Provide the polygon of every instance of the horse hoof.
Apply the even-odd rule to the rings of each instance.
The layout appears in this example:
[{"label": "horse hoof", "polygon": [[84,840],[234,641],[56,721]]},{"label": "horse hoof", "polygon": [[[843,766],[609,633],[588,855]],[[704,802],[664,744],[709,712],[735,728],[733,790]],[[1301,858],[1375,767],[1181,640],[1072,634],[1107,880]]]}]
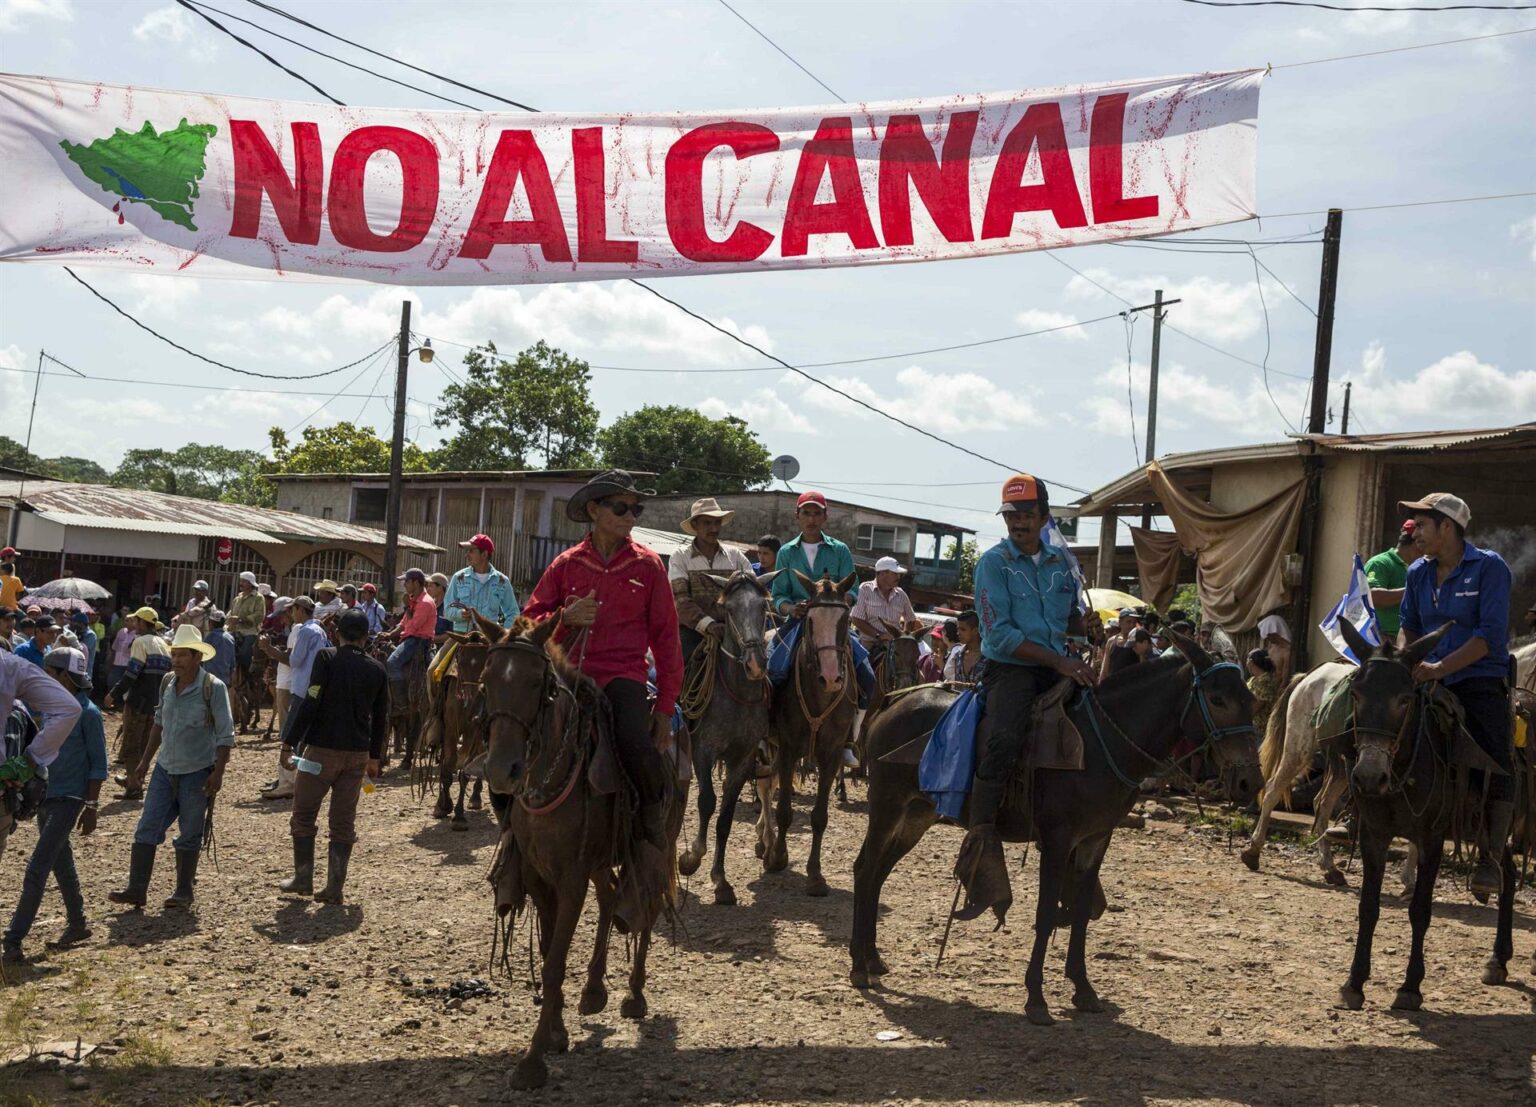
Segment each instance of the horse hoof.
[{"label": "horse hoof", "polygon": [[1047,1026],[1054,1025],[1055,1020],[1044,1004],[1026,1006],[1026,1016],[1029,1023],[1036,1026]]},{"label": "horse hoof", "polygon": [[594,1015],[605,1010],[608,1000],[608,993],[606,987],[599,986],[584,989],[581,995],[578,1010],[581,1015]]},{"label": "horse hoof", "polygon": [[788,869],[788,861],[787,850],[783,851],[771,851],[764,860],[764,872],[780,872]]},{"label": "horse hoof", "polygon": [[1362,990],[1346,985],[1340,988],[1339,997],[1341,1006],[1350,1010],[1361,1010],[1364,1003],[1364,995]]},{"label": "horse hoof", "polygon": [[1481,979],[1482,984],[1495,986],[1505,984],[1508,979],[1508,973],[1506,965],[1496,959],[1490,959],[1485,966]]},{"label": "horse hoof", "polygon": [[766,848],[764,844],[760,841],[755,843],[755,854],[757,858],[761,859],[765,856]]},{"label": "horse hoof", "polygon": [[431,813],[434,819],[444,819],[449,817],[452,813],[452,808],[435,807]]},{"label": "horse hoof", "polygon": [[450,824],[451,831],[458,832],[467,832],[469,828],[469,823],[466,817],[456,815],[452,820]]},{"label": "horse hoof", "polygon": [[1248,869],[1253,872],[1259,871],[1260,853],[1256,850],[1245,850],[1240,855],[1241,859]]},{"label": "horse hoof", "polygon": [[472,796],[467,805],[469,810],[477,811],[482,810],[483,802],[480,796]]},{"label": "horse hoof", "polygon": [[1419,992],[1399,989],[1391,1006],[1393,1010],[1416,1011],[1421,1009],[1423,1001],[1422,996]]},{"label": "horse hoof", "polygon": [[680,875],[687,877],[695,874],[701,863],[702,855],[691,850],[686,850],[678,856],[677,865]]},{"label": "horse hoof", "polygon": [[548,1080],[548,1069],[542,1059],[527,1057],[517,1064],[510,1079],[510,1085],[515,1090],[530,1090],[542,1088]]},{"label": "horse hoof", "polygon": [[875,954],[866,960],[866,971],[873,976],[881,976],[889,974],[888,966],[878,954]]},{"label": "horse hoof", "polygon": [[643,995],[633,995],[626,998],[621,1004],[620,1013],[625,1018],[638,1021],[645,1018],[648,1012],[648,1003]]},{"label": "horse hoof", "polygon": [[850,973],[850,982],[856,989],[863,990],[869,989],[872,985],[869,974],[865,970],[854,968]]},{"label": "horse hoof", "polygon": [[1076,991],[1071,999],[1075,1009],[1081,1012],[1092,1013],[1101,1013],[1105,1010],[1103,1003],[1094,991],[1090,987]]},{"label": "horse hoof", "polygon": [[1332,886],[1341,887],[1348,887],[1347,880],[1342,871],[1335,869],[1325,871],[1323,878],[1325,883]]},{"label": "horse hoof", "polygon": [[830,889],[824,878],[818,874],[814,876],[807,876],[806,893],[810,897],[820,898],[828,896]]},{"label": "horse hoof", "polygon": [[729,884],[723,883],[715,888],[714,895],[714,903],[719,906],[737,906],[738,900],[733,888]]}]

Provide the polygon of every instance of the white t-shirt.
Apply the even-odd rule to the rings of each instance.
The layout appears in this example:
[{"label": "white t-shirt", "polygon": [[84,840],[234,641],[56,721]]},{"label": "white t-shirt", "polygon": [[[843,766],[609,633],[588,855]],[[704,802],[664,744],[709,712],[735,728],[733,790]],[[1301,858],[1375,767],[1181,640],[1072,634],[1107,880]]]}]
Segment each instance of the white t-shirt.
[{"label": "white t-shirt", "polygon": [[808,567],[813,568],[822,543],[818,542],[814,543],[806,542],[802,540],[800,546],[805,555]]},{"label": "white t-shirt", "polygon": [[[277,669],[276,682],[276,688],[288,690],[291,669],[288,664],[280,662]],[[295,645],[299,630],[299,625],[290,624],[286,640],[286,649],[291,653]]]},{"label": "white t-shirt", "polygon": [[1288,644],[1291,640],[1291,634],[1287,623],[1282,617],[1276,614],[1272,614],[1262,618],[1258,624],[1258,631],[1261,642],[1272,635],[1278,636]]},{"label": "white t-shirt", "polygon": [[480,584],[484,584],[490,581],[492,574],[490,571],[484,573],[472,572],[472,574]]}]

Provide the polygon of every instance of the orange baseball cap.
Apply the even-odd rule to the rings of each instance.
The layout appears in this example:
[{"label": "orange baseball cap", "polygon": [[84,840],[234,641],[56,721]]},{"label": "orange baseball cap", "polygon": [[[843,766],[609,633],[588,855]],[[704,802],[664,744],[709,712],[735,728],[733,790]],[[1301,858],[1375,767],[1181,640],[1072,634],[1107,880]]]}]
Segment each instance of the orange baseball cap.
[{"label": "orange baseball cap", "polygon": [[1048,494],[1045,484],[1032,475],[1024,473],[1017,473],[1007,479],[1002,487],[1002,504],[997,513],[1001,514],[1024,509],[1029,506],[1036,506],[1043,514],[1048,508]]}]

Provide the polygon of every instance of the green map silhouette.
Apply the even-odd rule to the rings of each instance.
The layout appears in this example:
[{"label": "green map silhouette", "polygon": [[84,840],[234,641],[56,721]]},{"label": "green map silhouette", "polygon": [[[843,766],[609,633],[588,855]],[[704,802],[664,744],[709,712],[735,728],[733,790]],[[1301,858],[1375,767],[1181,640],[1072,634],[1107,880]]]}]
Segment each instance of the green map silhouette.
[{"label": "green map silhouette", "polygon": [[60,146],[90,180],[125,201],[145,204],[165,219],[192,230],[197,229],[192,219],[194,203],[199,195],[198,182],[205,173],[205,154],[208,142],[218,131],[213,124],[190,125],[184,117],[176,128],[157,134],[153,124],[147,121],[136,134],[117,128],[111,137],[98,139],[85,146],[61,140]]}]

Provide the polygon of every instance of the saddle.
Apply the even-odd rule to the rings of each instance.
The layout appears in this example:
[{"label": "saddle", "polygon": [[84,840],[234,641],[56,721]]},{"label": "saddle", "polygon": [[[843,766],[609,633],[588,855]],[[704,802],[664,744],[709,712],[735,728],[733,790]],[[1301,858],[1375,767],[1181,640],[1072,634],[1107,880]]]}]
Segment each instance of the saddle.
[{"label": "saddle", "polygon": [[[598,727],[598,734],[588,762],[587,777],[590,788],[597,795],[612,795],[629,786],[629,781],[620,761],[610,727]],[[670,769],[669,779],[681,787],[691,781],[693,776],[691,738],[688,728],[674,726],[672,749],[661,754],[664,765]]]},{"label": "saddle", "polygon": [[[1026,744],[1026,757],[1017,765],[1016,776],[1035,769],[1080,771],[1084,768],[1082,735],[1067,713],[1076,689],[1075,681],[1064,676],[1044,694],[1037,696],[1033,704],[1030,741]],[[884,755],[880,760],[898,764],[919,764],[935,731],[930,731]],[[991,717],[983,710],[974,735],[975,758],[979,761],[990,733]],[[972,685],[946,682],[941,687],[962,694],[974,690]],[[901,689],[895,699],[918,689]]]}]

